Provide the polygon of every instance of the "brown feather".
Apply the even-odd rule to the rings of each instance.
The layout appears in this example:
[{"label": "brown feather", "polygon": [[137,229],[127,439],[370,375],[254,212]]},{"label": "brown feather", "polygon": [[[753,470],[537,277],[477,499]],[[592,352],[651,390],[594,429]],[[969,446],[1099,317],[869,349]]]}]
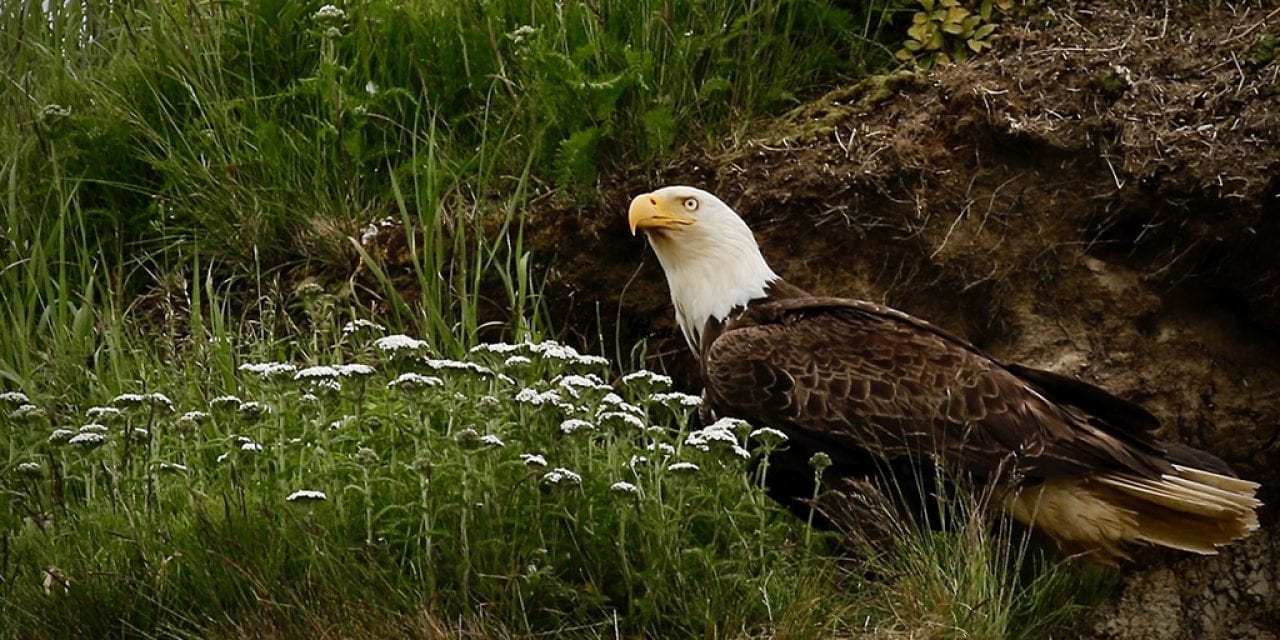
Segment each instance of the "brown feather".
[{"label": "brown feather", "polygon": [[1014,517],[1037,526],[1068,548],[1093,549],[1104,560],[1122,559],[1126,542],[1143,541],[1204,553],[1248,533],[1256,521],[1255,484],[1229,477],[1224,465],[1184,465],[1211,456],[1181,445],[1168,448],[1151,434],[1157,420],[1144,409],[1090,385],[1060,375],[996,361],[958,337],[902,312],[864,301],[814,297],[781,281],[769,285],[768,297],[754,301],[722,321],[709,321],[702,335],[700,359],[710,412],[780,429],[811,448],[847,453],[846,459],[920,460],[939,462],[968,477],[1008,486],[1013,493],[1005,506]]}]

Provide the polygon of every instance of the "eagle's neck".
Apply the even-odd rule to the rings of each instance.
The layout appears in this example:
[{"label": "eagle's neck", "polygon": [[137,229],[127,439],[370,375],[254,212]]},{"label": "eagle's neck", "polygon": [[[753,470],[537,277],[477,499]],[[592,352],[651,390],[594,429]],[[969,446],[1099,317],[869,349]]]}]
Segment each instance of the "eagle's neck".
[{"label": "eagle's neck", "polygon": [[724,321],[734,309],[744,307],[753,300],[765,297],[770,284],[780,279],[766,262],[749,230],[745,235],[722,234],[714,242],[700,243],[686,237],[677,243],[668,238],[654,236],[653,246],[666,274],[675,309],[677,321],[691,349],[698,354],[702,329],[709,320]]}]

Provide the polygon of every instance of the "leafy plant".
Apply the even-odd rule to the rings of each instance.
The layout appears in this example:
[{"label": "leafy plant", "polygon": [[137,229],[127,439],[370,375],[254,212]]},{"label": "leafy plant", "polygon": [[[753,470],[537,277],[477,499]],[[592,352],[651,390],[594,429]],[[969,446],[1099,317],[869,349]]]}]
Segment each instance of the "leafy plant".
[{"label": "leafy plant", "polygon": [[1007,12],[1013,8],[1013,0],[980,0],[975,8],[972,2],[966,3],[959,0],[917,0],[922,10],[915,12],[907,32],[908,38],[895,56],[900,60],[913,63],[927,68],[935,64],[945,64],[966,59],[971,53],[975,54],[991,48],[997,29],[997,12]]}]

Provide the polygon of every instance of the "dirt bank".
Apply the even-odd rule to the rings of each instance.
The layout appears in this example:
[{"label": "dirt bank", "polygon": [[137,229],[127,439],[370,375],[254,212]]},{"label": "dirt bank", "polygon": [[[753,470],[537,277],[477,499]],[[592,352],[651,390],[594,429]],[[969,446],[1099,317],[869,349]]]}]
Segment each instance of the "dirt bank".
[{"label": "dirt bank", "polygon": [[651,179],[630,178],[607,186],[610,206],[573,211],[549,205],[532,219],[534,249],[548,260],[550,303],[562,326],[581,327],[587,342],[598,334],[650,339],[650,355],[678,372],[689,363],[674,328],[665,282],[650,251],[626,232],[623,217],[628,195],[666,183],[693,183],[717,192],[755,227],[767,257],[784,277],[815,292],[862,297],[890,304],[958,331],[1001,357],[1078,376],[1146,405],[1164,421],[1164,435],[1216,452],[1245,476],[1264,481],[1264,532],[1210,560],[1156,552],[1146,555],[1096,621],[1096,638],[1280,638],[1280,539],[1275,506],[1280,503],[1280,114],[1280,68],[1273,43],[1280,34],[1280,10],[1260,3],[1085,3],[1041,12],[1025,27],[1008,26],[996,55],[919,75],[903,74],[842,89],[758,129],[768,134],[676,158]]}]

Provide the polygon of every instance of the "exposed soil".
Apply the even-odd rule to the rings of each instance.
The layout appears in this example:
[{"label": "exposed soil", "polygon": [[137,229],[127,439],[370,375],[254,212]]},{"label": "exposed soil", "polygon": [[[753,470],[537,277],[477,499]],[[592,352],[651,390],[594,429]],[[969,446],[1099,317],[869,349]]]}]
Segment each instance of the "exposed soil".
[{"label": "exposed soil", "polygon": [[955,330],[1002,358],[1078,376],[1145,405],[1164,421],[1164,435],[1217,453],[1246,477],[1263,481],[1264,530],[1212,559],[1152,551],[1143,555],[1093,625],[1096,638],[1280,638],[1280,354],[1280,70],[1273,44],[1280,35],[1280,9],[1273,3],[1084,3],[1041,11],[1025,27],[1007,25],[995,55],[918,75],[902,74],[843,89],[762,127],[763,136],[680,157],[651,180],[626,179],[607,186],[608,207],[573,210],[549,204],[530,218],[535,252],[547,258],[549,302],[561,325],[581,328],[583,341],[648,338],[651,357],[675,372],[692,370],[675,328],[664,278],[643,241],[627,235],[624,218],[629,195],[664,184],[688,183],[714,191],[739,211],[753,227],[776,271],[813,292],[881,301]]}]

